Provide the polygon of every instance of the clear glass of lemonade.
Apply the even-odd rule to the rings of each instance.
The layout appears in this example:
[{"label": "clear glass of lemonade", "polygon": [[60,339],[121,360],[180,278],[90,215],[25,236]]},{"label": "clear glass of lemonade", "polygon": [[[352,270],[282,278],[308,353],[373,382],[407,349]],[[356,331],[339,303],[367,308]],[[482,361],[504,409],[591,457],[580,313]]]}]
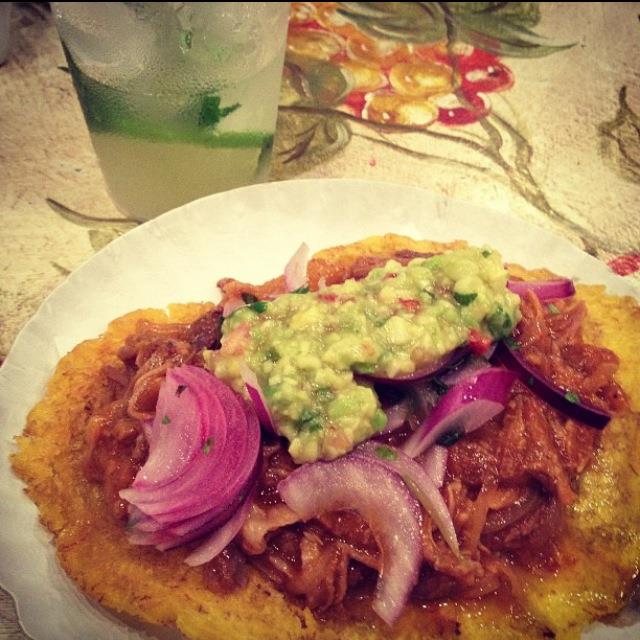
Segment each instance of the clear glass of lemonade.
[{"label": "clear glass of lemonade", "polygon": [[113,200],[126,215],[139,220],[148,219],[198,197],[263,180],[267,174],[272,149],[287,30],[289,2],[59,2],[53,4],[57,25],[94,147]]}]

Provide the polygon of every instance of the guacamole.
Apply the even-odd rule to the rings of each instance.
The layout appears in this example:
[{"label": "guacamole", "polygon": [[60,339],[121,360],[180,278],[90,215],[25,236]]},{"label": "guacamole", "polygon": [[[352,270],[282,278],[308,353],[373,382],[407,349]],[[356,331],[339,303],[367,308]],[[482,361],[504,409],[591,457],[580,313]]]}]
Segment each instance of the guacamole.
[{"label": "guacamole", "polygon": [[290,441],[289,452],[297,463],[337,458],[386,427],[386,419],[372,385],[354,378],[354,373],[372,374],[391,378],[413,373],[469,341],[470,334],[495,339],[508,335],[519,320],[519,297],[506,289],[507,275],[498,252],[485,248],[465,248],[426,258],[416,258],[404,267],[393,259],[361,280],[351,280],[313,292],[304,290],[283,295],[272,301],[258,301],[240,308],[223,322],[222,349],[206,354],[207,364],[214,374],[239,391],[245,392],[240,371],[243,360],[256,375],[279,433]]}]

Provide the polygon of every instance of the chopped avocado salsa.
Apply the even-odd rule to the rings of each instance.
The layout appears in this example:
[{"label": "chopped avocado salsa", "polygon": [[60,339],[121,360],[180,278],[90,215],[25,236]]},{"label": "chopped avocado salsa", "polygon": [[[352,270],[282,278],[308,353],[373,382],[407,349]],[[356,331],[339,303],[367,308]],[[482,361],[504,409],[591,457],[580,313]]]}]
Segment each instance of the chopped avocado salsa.
[{"label": "chopped avocado salsa", "polygon": [[260,308],[253,303],[239,309],[223,322],[222,349],[207,353],[207,364],[214,374],[241,392],[245,390],[239,370],[244,360],[257,377],[273,419],[280,433],[289,439],[291,455],[297,463],[336,458],[385,428],[386,417],[371,385],[354,377],[354,373],[371,374],[391,378],[412,373],[469,341],[470,331],[497,339],[508,336],[520,318],[518,296],[506,289],[507,275],[497,251],[466,248],[427,258],[416,258],[404,267],[392,259],[362,280],[351,280],[313,292],[284,294]]}]

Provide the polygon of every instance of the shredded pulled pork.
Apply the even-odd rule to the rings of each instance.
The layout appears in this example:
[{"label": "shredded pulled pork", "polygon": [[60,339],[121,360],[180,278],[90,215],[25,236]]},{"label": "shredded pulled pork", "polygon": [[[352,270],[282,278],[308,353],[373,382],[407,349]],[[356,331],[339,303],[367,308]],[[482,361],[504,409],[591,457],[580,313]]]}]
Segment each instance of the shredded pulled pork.
[{"label": "shredded pulled pork", "polygon": [[[520,383],[514,384],[505,412],[450,447],[443,491],[460,543],[461,555],[453,554],[426,513],[423,522],[423,565],[412,598],[419,603],[451,598],[475,598],[504,589],[517,595],[518,579],[511,567],[514,563],[526,566],[543,558],[548,568],[555,566],[553,538],[562,530],[563,509],[575,500],[578,475],[591,463],[600,433],[556,411]],[[264,435],[261,474],[255,502],[236,540],[204,568],[204,579],[211,589],[227,593],[245,584],[247,563],[260,571],[292,599],[318,612],[327,612],[373,591],[382,560],[376,541],[366,522],[354,511],[328,513],[303,524],[281,500],[276,487],[296,467],[281,440]],[[113,388],[113,403],[90,419],[87,441],[86,476],[101,485],[114,517],[125,518],[127,509],[117,492],[130,484],[147,455],[144,424],[153,418],[158,389],[169,367],[199,362],[201,349],[216,346],[220,337],[220,307],[190,325],[141,323],[119,352],[120,363],[105,367],[104,374]],[[557,300],[552,311],[532,294],[527,294],[522,301],[522,319],[515,333],[525,358],[556,384],[572,390],[595,407],[614,413],[625,405],[625,397],[613,377],[619,363],[613,352],[583,342],[581,326],[587,311],[581,302]],[[261,298],[277,295],[284,289],[280,278],[258,287],[228,279],[220,283],[226,298],[248,293]],[[331,274],[330,284],[350,277],[362,277],[388,259],[374,257],[355,260],[347,273]],[[412,421],[386,438],[392,445],[400,445],[416,426]],[[418,255],[412,252],[401,252],[393,256],[404,264]]]},{"label": "shredded pulled pork", "polygon": [[202,349],[219,345],[221,317],[220,309],[213,309],[191,324],[155,324],[144,320],[138,323],[135,333],[128,337],[118,354],[119,362],[104,366],[103,375],[112,388],[114,401],[91,416],[87,425],[85,471],[87,478],[103,485],[105,499],[113,516],[118,520],[127,517],[127,503],[119,497],[119,491],[129,486],[148,455],[147,443],[144,433],[144,422],[153,419],[159,390],[167,369],[185,363],[198,364]]},{"label": "shredded pulled pork", "polygon": [[582,342],[581,326],[587,312],[584,303],[570,299],[556,301],[554,311],[542,303],[534,293],[528,292],[522,299],[521,307],[522,319],[516,331],[516,337],[521,347],[521,352],[527,361],[538,369],[544,376],[560,387],[574,392],[584,401],[596,408],[606,411],[617,411],[625,406],[624,394],[613,377],[619,365],[618,357],[611,350]]}]

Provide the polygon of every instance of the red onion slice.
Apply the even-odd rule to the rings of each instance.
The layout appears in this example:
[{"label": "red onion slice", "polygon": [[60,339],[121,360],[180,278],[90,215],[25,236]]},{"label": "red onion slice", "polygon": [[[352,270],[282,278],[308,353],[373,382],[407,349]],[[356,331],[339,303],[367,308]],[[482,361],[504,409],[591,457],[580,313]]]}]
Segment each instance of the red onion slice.
[{"label": "red onion slice", "polygon": [[385,445],[381,445],[367,442],[354,451],[354,455],[363,455],[388,469],[399,474],[408,486],[413,495],[417,498],[440,531],[445,541],[455,554],[459,554],[459,547],[455,530],[451,515],[443,498],[430,476],[421,465],[398,449]]},{"label": "red onion slice", "polygon": [[470,352],[468,345],[464,345],[455,349],[445,356],[428,365],[421,367],[412,373],[399,376],[393,378],[386,376],[373,373],[369,374],[355,373],[355,377],[364,380],[368,380],[377,384],[394,384],[412,383],[434,376],[447,369],[453,366],[466,355]]},{"label": "red onion slice", "polygon": [[[259,451],[259,425],[254,412],[249,410],[244,400],[223,383],[204,370],[197,367],[185,366],[170,371],[180,372],[182,385],[199,391],[195,399],[203,431],[195,455],[185,473],[178,474],[168,483],[157,486],[140,485],[138,476],[147,476],[144,466],[134,481],[132,487],[121,492],[121,497],[134,504],[143,512],[163,522],[173,523],[178,512],[183,520],[198,515],[214,507],[224,508],[242,488],[251,474]],[[189,421],[163,423],[162,428],[173,427],[180,436],[194,429],[196,425]],[[210,502],[213,490],[217,496],[216,504]],[[153,439],[150,443],[150,460],[153,454]],[[198,381],[206,386],[198,389]],[[185,402],[193,399],[187,395]],[[192,380],[195,374],[200,380]],[[173,455],[170,450],[166,455]]]},{"label": "red onion slice", "polygon": [[[163,486],[185,471],[189,464],[196,456],[203,440],[204,426],[199,412],[197,395],[203,393],[200,376],[193,378],[189,376],[190,371],[173,368],[168,371],[156,404],[156,414],[150,429],[145,430],[149,446],[149,454],[146,462],[137,475],[132,486],[136,488]],[[187,423],[195,428],[185,429],[181,427]],[[214,409],[221,412],[222,408],[217,404]],[[208,407],[212,412],[214,407]]]},{"label": "red onion slice", "polygon": [[503,410],[507,401],[510,390],[517,376],[513,372],[498,368],[488,368],[459,383],[447,391],[433,410],[403,446],[403,451],[410,457],[415,458],[431,446],[443,434],[455,429],[468,433],[478,428]]},{"label": "red onion slice", "polygon": [[293,292],[305,286],[308,282],[307,275],[307,263],[309,255],[309,248],[307,244],[303,242],[294,254],[285,267],[284,272],[285,287],[287,292]]},{"label": "red onion slice", "polygon": [[[440,377],[440,381],[449,387],[454,386],[460,382],[473,376],[480,370],[488,369],[491,366],[485,357],[472,356],[464,363]],[[494,350],[494,347],[491,348],[491,354]]]},{"label": "red onion slice", "polygon": [[387,423],[384,429],[379,433],[384,434],[388,434],[403,426],[408,418],[411,402],[409,398],[405,398],[400,401],[390,406],[383,409],[387,417]]},{"label": "red onion slice", "polygon": [[272,433],[277,435],[277,431],[263,393],[255,374],[244,361],[240,369],[240,373],[260,423],[263,426]]},{"label": "red onion slice", "polygon": [[[245,498],[257,481],[260,432],[258,420],[252,408],[237,394],[207,371],[198,367],[184,365],[169,370],[160,391],[155,418],[149,436],[150,455],[129,488],[121,491],[119,495],[130,503],[129,539],[132,544],[152,545],[164,550],[208,534],[235,518]],[[219,540],[232,529],[230,524],[220,532]]]},{"label": "red onion slice", "polygon": [[422,456],[422,463],[423,467],[436,486],[436,487],[441,488],[444,482],[448,457],[448,451],[446,447],[434,444]]},{"label": "red onion slice", "polygon": [[569,297],[575,294],[575,287],[572,280],[564,278],[558,279],[542,281],[529,281],[509,280],[507,283],[507,288],[518,295],[522,296],[529,291],[534,292],[540,300],[556,299]]},{"label": "red onion slice", "polygon": [[218,555],[236,536],[239,532],[247,518],[253,503],[254,490],[249,495],[235,513],[223,526],[218,529],[206,540],[185,558],[185,563],[191,566],[198,566],[210,561]]},{"label": "red onion slice", "polygon": [[391,471],[368,457],[349,455],[330,462],[320,462],[303,465],[279,483],[278,490],[285,503],[304,521],[331,511],[356,510],[369,525],[380,548],[383,565],[377,583],[373,609],[389,626],[398,618],[417,580],[422,559],[422,514],[418,503],[409,492],[397,473]]},{"label": "red onion slice", "polygon": [[594,428],[602,429],[606,427],[611,418],[608,413],[587,405],[568,390],[560,388],[544,377],[516,350],[510,348],[505,342],[500,341],[494,355],[494,359],[513,371],[525,385],[549,404],[566,415]]}]

